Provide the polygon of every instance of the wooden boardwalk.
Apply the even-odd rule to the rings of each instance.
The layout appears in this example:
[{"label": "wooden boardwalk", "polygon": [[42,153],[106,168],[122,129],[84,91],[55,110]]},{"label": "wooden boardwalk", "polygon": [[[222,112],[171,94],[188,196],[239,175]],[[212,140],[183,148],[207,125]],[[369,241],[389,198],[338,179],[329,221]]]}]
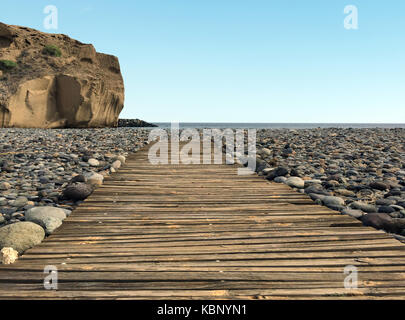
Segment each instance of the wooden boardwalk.
[{"label": "wooden boardwalk", "polygon": [[[0,299],[45,298],[94,299],[335,299],[396,299],[405,297],[405,246],[384,232],[364,227],[356,220],[315,204],[305,195],[295,192],[285,185],[270,183],[258,175],[237,176],[237,165],[151,165],[148,161],[148,147],[128,158],[126,165],[114,174],[65,220],[62,226],[41,244],[27,251],[15,265],[0,267]],[[45,265],[52,265],[58,268],[58,291],[45,290],[43,285]],[[352,264],[358,268],[358,289],[344,289],[344,267]]]}]

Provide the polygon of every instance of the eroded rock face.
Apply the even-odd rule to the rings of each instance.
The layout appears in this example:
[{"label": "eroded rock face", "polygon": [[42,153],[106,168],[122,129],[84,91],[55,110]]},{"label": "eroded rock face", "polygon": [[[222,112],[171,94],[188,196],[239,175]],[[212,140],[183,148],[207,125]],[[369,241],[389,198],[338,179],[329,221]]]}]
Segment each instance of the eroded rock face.
[{"label": "eroded rock face", "polygon": [[[117,126],[119,114],[123,108],[124,98],[124,86],[119,63],[117,57],[96,52],[92,45],[79,42],[64,35],[43,33],[33,29],[23,27],[7,25],[0,23],[0,60],[8,60],[16,62],[18,66],[11,70],[3,71],[0,77],[0,127],[60,128],[65,127],[94,127]],[[63,52],[60,57],[48,55],[43,52],[46,45],[55,45]]]}]

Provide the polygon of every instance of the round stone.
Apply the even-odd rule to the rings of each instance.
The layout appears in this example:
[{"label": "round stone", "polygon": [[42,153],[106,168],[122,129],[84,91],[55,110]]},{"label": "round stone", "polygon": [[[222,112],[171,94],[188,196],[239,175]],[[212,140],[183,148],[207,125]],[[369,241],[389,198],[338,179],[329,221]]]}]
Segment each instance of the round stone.
[{"label": "round stone", "polygon": [[345,200],[339,197],[333,196],[325,196],[322,200],[323,204],[327,206],[344,206],[345,204]]},{"label": "round stone", "polygon": [[28,203],[28,199],[25,197],[18,197],[17,199],[13,201],[11,205],[14,207],[19,208],[23,207]]},{"label": "round stone", "polygon": [[381,213],[389,213],[387,214],[395,212],[395,209],[389,206],[381,206],[378,208],[378,212]]},{"label": "round stone", "polygon": [[261,150],[264,155],[267,156],[271,156],[271,152],[268,148],[264,148]]},{"label": "round stone", "polygon": [[398,232],[398,228],[395,223],[394,219],[389,216],[388,214],[384,213],[370,213],[365,215],[364,215],[361,220],[362,220],[364,226],[370,226],[380,230],[381,229],[382,229],[388,232]]},{"label": "round stone", "polygon": [[49,216],[48,217],[44,217],[40,219],[36,220],[37,219],[31,220],[31,221],[38,224],[44,228],[46,235],[49,235],[53,233],[56,229],[62,225],[62,220],[55,217]]},{"label": "round stone", "polygon": [[360,210],[358,210],[346,208],[346,209],[343,210],[342,213],[353,217],[358,219],[362,217],[364,214],[364,212]]},{"label": "round stone", "polygon": [[374,182],[369,184],[370,188],[383,191],[389,189],[389,186],[386,184],[382,182]]},{"label": "round stone", "polygon": [[100,162],[99,164],[99,161],[93,158],[91,158],[87,161],[89,165],[95,167],[99,166]]},{"label": "round stone", "polygon": [[283,176],[281,176],[274,178],[274,179],[273,181],[277,183],[285,183],[287,180],[287,178]]},{"label": "round stone", "polygon": [[0,190],[7,190],[11,188],[11,184],[7,182],[1,182],[0,185]]},{"label": "round stone", "polygon": [[305,184],[304,180],[298,177],[291,177],[287,179],[285,183],[289,186],[295,188],[300,188],[298,189],[304,188]]},{"label": "round stone", "polygon": [[366,203],[361,201],[356,201],[350,204],[351,209],[352,208],[361,210],[368,213],[376,213],[378,210],[376,206],[371,204]]},{"label": "round stone", "polygon": [[118,169],[121,167],[121,161],[119,160],[115,160],[111,165],[111,167],[117,170]]},{"label": "round stone", "polygon": [[82,182],[86,182],[87,179],[86,178],[84,175],[79,174],[79,175],[74,176],[69,182],[69,183]]},{"label": "round stone", "polygon": [[74,201],[83,200],[87,198],[93,191],[92,187],[89,184],[77,182],[67,186],[63,192],[63,196],[67,199],[74,200]]},{"label": "round stone", "polygon": [[101,185],[103,184],[104,176],[101,174],[93,172],[92,172],[87,175],[87,182],[93,185]]},{"label": "round stone", "polygon": [[114,160],[119,160],[123,165],[126,161],[126,157],[122,155],[117,155],[119,156],[114,157]]},{"label": "round stone", "polygon": [[37,220],[41,220],[48,217],[52,217],[57,218],[61,220],[65,219],[67,215],[65,211],[70,211],[68,210],[50,206],[38,206],[40,207],[35,207],[28,210],[25,214],[26,219],[29,221]]},{"label": "round stone", "polygon": [[42,242],[45,236],[44,229],[40,226],[34,223],[30,222],[18,222],[0,228],[0,247],[10,247],[17,251],[21,254],[28,249]]}]

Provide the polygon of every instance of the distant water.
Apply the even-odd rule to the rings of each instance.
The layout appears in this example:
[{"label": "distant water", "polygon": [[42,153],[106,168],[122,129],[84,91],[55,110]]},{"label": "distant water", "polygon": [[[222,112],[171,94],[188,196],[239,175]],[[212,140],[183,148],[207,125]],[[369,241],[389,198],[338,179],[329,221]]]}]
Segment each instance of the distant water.
[{"label": "distant water", "polygon": [[[266,129],[303,129],[326,128],[405,128],[405,123],[399,124],[384,124],[380,123],[376,124],[371,123],[367,124],[361,123],[362,124],[348,123],[281,123],[187,123],[179,123],[180,128],[195,128],[199,129],[206,128],[219,128],[223,129],[228,128],[243,128]],[[155,124],[162,128],[166,129],[171,127],[171,123],[160,123],[156,122]]]}]

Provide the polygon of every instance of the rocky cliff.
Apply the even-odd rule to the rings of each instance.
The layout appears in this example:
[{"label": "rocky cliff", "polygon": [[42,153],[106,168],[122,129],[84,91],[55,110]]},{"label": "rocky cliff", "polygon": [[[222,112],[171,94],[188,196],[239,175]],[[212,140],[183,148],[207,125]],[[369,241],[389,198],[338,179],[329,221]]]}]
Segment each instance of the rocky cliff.
[{"label": "rocky cliff", "polygon": [[96,52],[95,48],[90,44],[85,44],[61,34],[49,34],[25,27],[7,25],[0,23],[0,127],[60,128],[67,127],[93,127],[116,126],[124,101],[124,86],[119,63],[117,57]]}]

